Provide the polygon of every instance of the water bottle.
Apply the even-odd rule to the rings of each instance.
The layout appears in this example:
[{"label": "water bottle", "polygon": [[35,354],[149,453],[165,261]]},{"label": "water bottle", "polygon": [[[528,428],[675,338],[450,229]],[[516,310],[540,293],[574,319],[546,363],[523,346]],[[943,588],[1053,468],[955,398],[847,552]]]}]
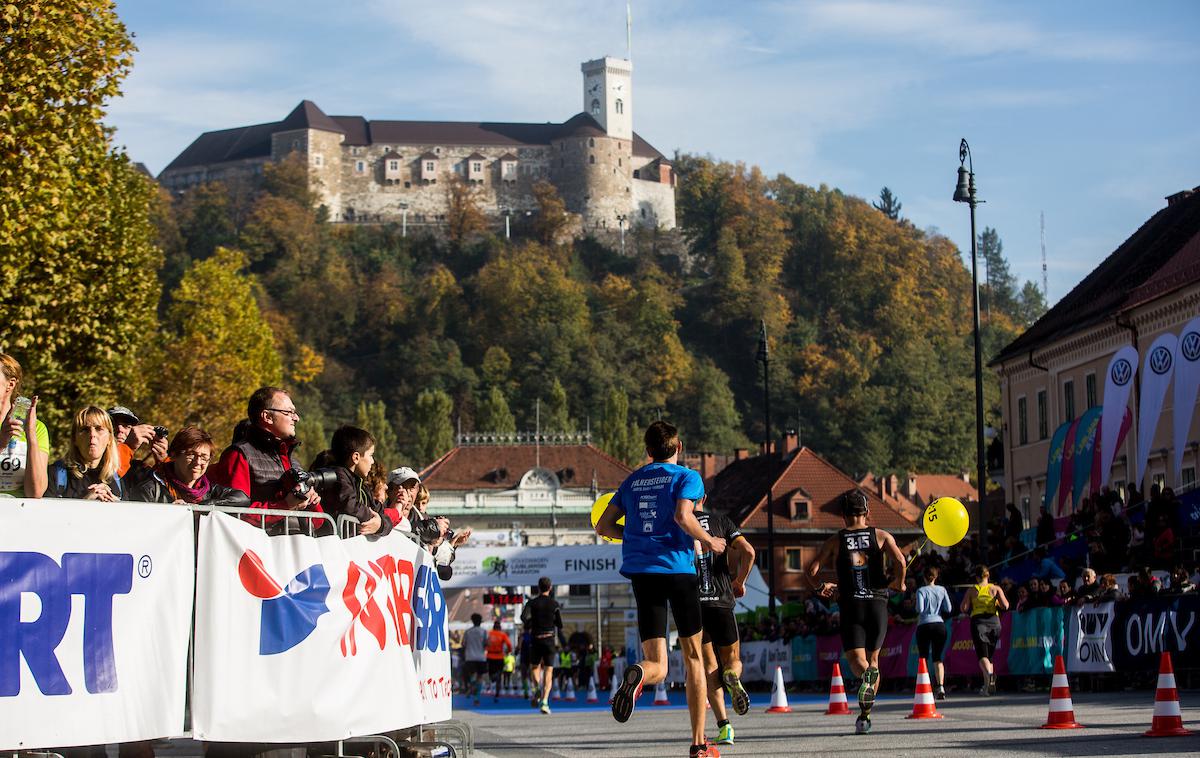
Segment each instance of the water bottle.
[{"label": "water bottle", "polygon": [[[18,396],[13,401],[11,413],[11,418],[23,426],[33,402],[29,398],[22,396]],[[7,443],[9,453],[11,454],[16,448],[17,442],[15,434]]]}]

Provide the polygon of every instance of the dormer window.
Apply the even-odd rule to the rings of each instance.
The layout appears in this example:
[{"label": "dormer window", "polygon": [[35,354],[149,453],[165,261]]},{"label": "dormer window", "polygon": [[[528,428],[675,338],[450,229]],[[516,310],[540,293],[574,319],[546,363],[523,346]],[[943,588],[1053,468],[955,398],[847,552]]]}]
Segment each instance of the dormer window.
[{"label": "dormer window", "polygon": [[788,514],[792,522],[808,521],[810,517],[811,498],[804,492],[799,490],[792,494],[788,502]]},{"label": "dormer window", "polygon": [[601,113],[601,107],[599,99],[593,99],[591,105],[591,111],[592,115],[598,117]]},{"label": "dormer window", "polygon": [[399,171],[399,160],[390,160],[388,163],[388,171]]}]

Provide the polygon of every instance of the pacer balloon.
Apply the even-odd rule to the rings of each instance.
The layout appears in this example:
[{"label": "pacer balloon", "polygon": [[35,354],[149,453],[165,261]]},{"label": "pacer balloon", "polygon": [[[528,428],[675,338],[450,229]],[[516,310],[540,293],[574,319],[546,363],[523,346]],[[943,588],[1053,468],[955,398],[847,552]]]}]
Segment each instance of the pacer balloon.
[{"label": "pacer balloon", "polygon": [[965,536],[969,528],[969,515],[964,505],[956,499],[949,497],[942,497],[931,503],[925,510],[922,521],[924,531],[929,540],[942,547],[952,546],[960,542]]},{"label": "pacer balloon", "polygon": [[[593,504],[591,511],[591,524],[594,529],[615,493],[609,492],[601,495]],[[622,543],[621,539],[612,539],[608,537],[602,536],[603,541],[614,543]],[[623,527],[625,523],[625,516],[623,515],[615,522]]]}]

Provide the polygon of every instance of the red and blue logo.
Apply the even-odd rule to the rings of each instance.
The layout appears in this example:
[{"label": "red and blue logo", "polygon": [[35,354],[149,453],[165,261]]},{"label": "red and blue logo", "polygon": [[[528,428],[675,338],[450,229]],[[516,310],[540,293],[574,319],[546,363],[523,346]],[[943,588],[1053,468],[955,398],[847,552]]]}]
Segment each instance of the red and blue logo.
[{"label": "red and blue logo", "polygon": [[326,602],[331,587],[323,566],[316,564],[298,573],[284,588],[267,572],[258,554],[246,549],[238,564],[238,575],[245,590],[253,596],[262,599],[259,648],[259,655],[274,655],[290,650],[305,640],[315,629],[321,615],[330,612]]}]

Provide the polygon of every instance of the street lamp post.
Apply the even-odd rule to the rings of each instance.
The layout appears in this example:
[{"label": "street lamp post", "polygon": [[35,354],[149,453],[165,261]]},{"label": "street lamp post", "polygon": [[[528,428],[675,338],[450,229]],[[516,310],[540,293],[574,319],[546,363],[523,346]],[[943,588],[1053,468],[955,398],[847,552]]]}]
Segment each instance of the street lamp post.
[{"label": "street lamp post", "polygon": [[402,212],[402,237],[407,237],[407,220],[408,204],[405,202],[401,202],[399,206]]},{"label": "street lamp post", "polygon": [[[769,352],[765,320],[761,320],[760,331],[756,357],[756,361],[761,362],[763,367],[765,428],[764,435],[764,455],[771,455],[770,391],[769,386]],[[769,595],[768,600],[769,614],[773,620],[775,616],[776,594],[774,527],[774,511],[771,488],[772,482],[768,481],[767,506],[767,532],[768,554],[767,558]]]},{"label": "street lamp post", "polygon": [[503,211],[505,222],[505,236],[506,240],[511,239],[510,226],[511,210],[506,208]]},{"label": "street lamp post", "polygon": [[627,218],[626,214],[620,214],[617,216],[620,232],[620,242],[622,255],[625,255],[625,225]]},{"label": "street lamp post", "polygon": [[979,542],[983,562],[988,563],[988,537],[984,506],[987,479],[984,425],[982,356],[979,295],[977,265],[978,257],[975,212],[977,206],[981,201],[977,200],[972,156],[968,144],[964,137],[961,141],[959,152],[960,164],[956,189],[953,198],[954,202],[963,202],[969,204],[971,231],[973,324],[974,332],[974,349],[977,474],[977,493],[979,508]]}]

